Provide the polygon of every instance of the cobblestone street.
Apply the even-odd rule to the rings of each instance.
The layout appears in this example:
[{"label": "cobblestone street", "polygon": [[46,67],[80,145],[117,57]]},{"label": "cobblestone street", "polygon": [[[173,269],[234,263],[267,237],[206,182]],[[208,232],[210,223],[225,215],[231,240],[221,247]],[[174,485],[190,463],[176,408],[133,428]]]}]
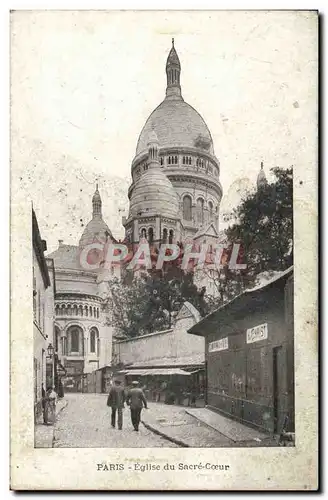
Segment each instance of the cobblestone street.
[{"label": "cobblestone street", "polygon": [[106,405],[107,395],[101,394],[66,394],[65,398],[68,402],[67,407],[59,414],[55,429],[54,447],[72,447],[76,448],[101,447],[115,448],[160,447],[177,447],[176,445],[150,431],[140,424],[139,432],[134,432],[132,426],[130,419],[130,412],[128,408],[125,408],[123,414],[123,427],[122,431],[112,428],[110,424],[110,410]]}]

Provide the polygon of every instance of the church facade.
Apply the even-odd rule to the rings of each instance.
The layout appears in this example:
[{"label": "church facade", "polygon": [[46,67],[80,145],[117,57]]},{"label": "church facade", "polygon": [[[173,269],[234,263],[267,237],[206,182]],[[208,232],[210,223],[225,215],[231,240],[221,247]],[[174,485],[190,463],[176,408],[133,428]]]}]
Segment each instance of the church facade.
[{"label": "church facade", "polygon": [[107,324],[107,314],[103,307],[103,296],[106,291],[99,272],[86,269],[81,260],[81,254],[85,246],[96,243],[102,246],[109,238],[115,241],[110,231],[102,216],[102,202],[97,186],[96,191],[92,199],[92,218],[83,231],[78,246],[67,245],[60,239],[58,249],[48,256],[54,261],[56,274],[55,318],[54,331],[54,346],[60,360],[66,371],[66,376],[63,380],[66,390],[77,391],[83,391],[87,374],[111,365],[112,351],[112,327]]}]

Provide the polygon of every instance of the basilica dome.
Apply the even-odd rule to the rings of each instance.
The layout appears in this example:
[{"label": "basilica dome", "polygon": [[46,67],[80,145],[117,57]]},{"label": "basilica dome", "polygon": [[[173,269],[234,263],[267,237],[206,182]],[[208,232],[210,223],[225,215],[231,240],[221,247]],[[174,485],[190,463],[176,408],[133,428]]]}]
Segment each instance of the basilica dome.
[{"label": "basilica dome", "polygon": [[151,130],[148,135],[146,146],[149,152],[149,158],[148,169],[136,183],[131,193],[129,218],[134,217],[156,215],[161,214],[161,216],[176,218],[179,210],[179,203],[177,194],[171,182],[160,167],[158,159],[158,147],[159,141],[155,131]]},{"label": "basilica dome", "polygon": [[161,148],[170,147],[200,148],[214,156],[213,143],[212,138],[209,130],[205,122],[199,113],[191,106],[184,101],[181,96],[174,99],[170,99],[166,98],[152,113],[147,120],[140,134],[135,155],[147,150],[147,143],[151,129],[156,132]]}]

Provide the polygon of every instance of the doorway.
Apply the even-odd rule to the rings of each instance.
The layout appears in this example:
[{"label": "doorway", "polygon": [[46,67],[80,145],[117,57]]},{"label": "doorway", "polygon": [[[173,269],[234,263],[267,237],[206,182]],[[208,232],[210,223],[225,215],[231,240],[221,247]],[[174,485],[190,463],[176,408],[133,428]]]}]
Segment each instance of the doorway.
[{"label": "doorway", "polygon": [[281,427],[283,419],[283,410],[282,403],[281,399],[283,391],[283,382],[282,378],[284,373],[284,368],[283,351],[282,346],[278,346],[273,348],[273,403],[274,415],[273,413],[274,421],[274,433],[278,433],[281,431]]}]

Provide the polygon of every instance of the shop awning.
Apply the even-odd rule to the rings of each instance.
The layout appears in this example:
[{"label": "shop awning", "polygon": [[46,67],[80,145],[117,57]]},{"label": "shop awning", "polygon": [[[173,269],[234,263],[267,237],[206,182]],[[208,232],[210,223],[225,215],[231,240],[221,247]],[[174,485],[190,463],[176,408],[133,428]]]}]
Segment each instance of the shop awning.
[{"label": "shop awning", "polygon": [[177,368],[158,368],[154,369],[139,369],[123,370],[118,373],[124,374],[128,376],[132,376],[134,375],[138,376],[153,375],[176,375],[189,376],[190,372]]}]

